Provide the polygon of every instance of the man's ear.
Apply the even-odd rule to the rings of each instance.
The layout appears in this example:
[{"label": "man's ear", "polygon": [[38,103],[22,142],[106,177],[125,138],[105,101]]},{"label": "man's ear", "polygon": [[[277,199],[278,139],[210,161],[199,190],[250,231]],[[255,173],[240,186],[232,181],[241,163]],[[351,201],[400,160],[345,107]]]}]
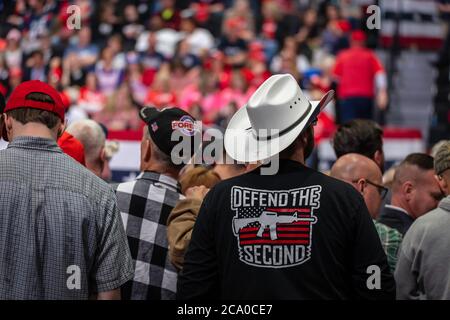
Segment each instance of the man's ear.
[{"label": "man's ear", "polygon": [[108,160],[106,156],[106,151],[104,147],[103,147],[100,152],[100,156],[99,156],[101,168],[101,172],[103,172],[103,170],[105,166],[105,165]]},{"label": "man's ear", "polygon": [[67,120],[63,122],[61,122],[61,124],[59,126],[57,134],[57,138],[59,139],[62,135],[64,132],[66,128]]},{"label": "man's ear", "polygon": [[373,159],[379,167],[381,167],[383,163],[383,158],[384,156],[382,151],[381,150],[377,150],[374,154],[374,159]]},{"label": "man's ear", "polygon": [[441,190],[446,194],[450,194],[449,186],[450,187],[445,178],[445,177],[435,175],[435,179],[436,179],[439,185]]},{"label": "man's ear", "polygon": [[[314,131],[313,126],[309,126],[300,136],[300,141],[303,147],[306,147],[308,144],[308,140],[310,137],[310,136],[314,137]],[[296,143],[299,143],[299,139],[298,140],[297,138]]]},{"label": "man's ear", "polygon": [[413,190],[413,186],[411,182],[409,181],[407,181],[403,183],[402,188],[403,193],[407,201],[408,199],[408,202],[411,198]]},{"label": "man's ear", "polygon": [[247,163],[246,163],[244,168],[243,171],[244,172],[248,172],[253,170],[260,166],[262,164],[261,161],[255,161],[257,162]]},{"label": "man's ear", "polygon": [[152,148],[151,147],[151,143],[149,139],[145,139],[144,143],[143,158],[145,161],[149,161],[151,157]]},{"label": "man's ear", "polygon": [[364,194],[365,190],[365,180],[363,179],[359,179],[357,183],[357,190],[362,194]]},{"label": "man's ear", "polygon": [[103,147],[100,152],[100,159],[103,163],[104,162],[107,160],[106,155],[106,151],[104,147]]},{"label": "man's ear", "polygon": [[8,116],[5,112],[3,115],[4,119],[4,124],[8,133],[9,134],[12,129],[13,124],[13,120],[12,117]]}]

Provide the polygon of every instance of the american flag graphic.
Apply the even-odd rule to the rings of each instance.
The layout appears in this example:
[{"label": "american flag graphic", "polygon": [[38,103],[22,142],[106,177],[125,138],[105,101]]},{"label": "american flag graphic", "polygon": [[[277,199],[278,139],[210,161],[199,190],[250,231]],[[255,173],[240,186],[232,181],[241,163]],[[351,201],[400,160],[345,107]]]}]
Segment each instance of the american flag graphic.
[{"label": "american flag graphic", "polygon": [[[246,225],[241,224],[242,228],[234,231],[238,231],[240,245],[268,244],[269,245],[292,244],[297,244],[309,246],[310,242],[311,224],[315,223],[310,208],[280,208],[249,207],[245,208],[240,208],[237,221],[241,222]],[[277,239],[272,239],[270,233],[269,227],[265,226],[261,237],[257,235],[261,225],[257,220],[246,224],[246,221],[252,221],[250,220],[260,218],[263,212],[267,212],[274,213],[274,217],[282,220],[282,217],[291,218],[296,214],[298,218],[303,219],[301,218],[312,219],[309,221],[296,221],[288,223],[276,223],[276,230]]]}]

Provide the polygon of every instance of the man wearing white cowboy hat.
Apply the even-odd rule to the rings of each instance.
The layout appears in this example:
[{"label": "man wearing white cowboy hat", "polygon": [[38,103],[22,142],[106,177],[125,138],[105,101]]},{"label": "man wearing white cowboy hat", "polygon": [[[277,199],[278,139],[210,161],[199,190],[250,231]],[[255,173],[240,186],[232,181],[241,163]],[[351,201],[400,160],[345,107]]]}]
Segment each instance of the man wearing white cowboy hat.
[{"label": "man wearing white cowboy hat", "polygon": [[295,79],[290,75],[273,75],[262,84],[249,100],[247,105],[238,111],[232,119],[225,134],[225,147],[229,155],[236,160],[250,162],[279,157],[279,171],[274,175],[263,175],[262,167],[237,177],[223,181],[210,190],[203,203],[193,231],[191,243],[186,255],[184,267],[178,279],[178,299],[189,299],[395,299],[395,284],[376,231],[362,197],[351,185],[329,177],[305,166],[304,162],[313,149],[313,125],[319,113],[333,97],[333,91],[329,92],[318,102],[310,102],[303,94]]}]

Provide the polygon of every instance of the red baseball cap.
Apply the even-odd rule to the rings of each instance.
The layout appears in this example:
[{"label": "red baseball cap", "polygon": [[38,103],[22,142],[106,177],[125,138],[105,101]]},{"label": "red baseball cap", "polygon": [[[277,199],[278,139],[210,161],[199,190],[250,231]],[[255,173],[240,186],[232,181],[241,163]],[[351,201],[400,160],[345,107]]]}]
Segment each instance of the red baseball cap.
[{"label": "red baseball cap", "polygon": [[59,93],[59,94],[61,98],[61,100],[66,111],[70,106],[71,104],[70,98],[65,92],[63,92]]},{"label": "red baseball cap", "polygon": [[[11,94],[6,104],[4,111],[5,112],[16,109],[23,108],[31,108],[54,112],[64,123],[65,106],[58,91],[46,83],[38,80],[33,80],[29,81],[26,81],[17,86]],[[36,101],[25,98],[29,93],[42,93],[51,97],[54,103]],[[8,142],[5,127],[3,128],[3,138]]]},{"label": "red baseball cap", "polygon": [[[46,83],[38,80],[32,80],[30,81],[26,81],[17,86],[11,94],[6,104],[4,112],[20,108],[30,108],[39,109],[52,112],[58,115],[63,122],[64,118],[65,109],[64,104],[58,91]],[[31,93],[42,93],[47,95],[51,97],[54,103],[42,102],[26,99],[26,96]]]},{"label": "red baseball cap", "polygon": [[356,30],[351,33],[351,40],[357,42],[365,42],[367,38],[366,34],[361,30]]},{"label": "red baseball cap", "polygon": [[67,132],[65,131],[62,135],[58,140],[57,142],[59,146],[63,151],[65,153],[70,156],[84,166],[85,166],[85,160],[84,147],[80,141]]}]

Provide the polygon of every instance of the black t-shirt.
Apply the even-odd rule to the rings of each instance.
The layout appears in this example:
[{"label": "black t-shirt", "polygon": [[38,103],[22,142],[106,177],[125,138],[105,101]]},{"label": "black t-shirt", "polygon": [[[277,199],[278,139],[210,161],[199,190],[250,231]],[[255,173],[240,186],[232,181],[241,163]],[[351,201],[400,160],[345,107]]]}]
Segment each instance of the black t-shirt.
[{"label": "black t-shirt", "polygon": [[[440,15],[441,19],[446,22],[450,23],[450,13],[445,13],[441,12]],[[448,5],[450,4],[450,0],[437,0],[438,3],[444,5]]]},{"label": "black t-shirt", "polygon": [[361,195],[350,185],[327,176],[293,161],[281,160],[280,169],[276,175],[261,175],[259,169],[238,177],[223,181],[210,190],[203,203],[193,231],[191,242],[185,258],[184,267],[178,278],[178,299],[395,299],[395,283],[390,271],[376,230]]},{"label": "black t-shirt", "polygon": [[242,52],[246,52],[248,47],[246,41],[240,38],[239,38],[235,40],[231,40],[226,37],[223,37],[220,42],[218,48],[220,50],[227,56],[233,56],[238,54]]}]

